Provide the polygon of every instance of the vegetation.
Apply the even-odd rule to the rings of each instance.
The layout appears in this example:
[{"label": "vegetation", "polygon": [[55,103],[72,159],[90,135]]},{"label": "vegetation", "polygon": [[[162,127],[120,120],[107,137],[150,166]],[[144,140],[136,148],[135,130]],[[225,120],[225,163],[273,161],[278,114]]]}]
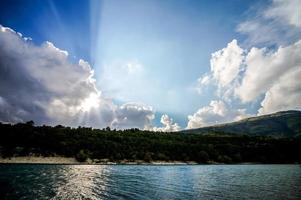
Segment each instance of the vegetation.
[{"label": "vegetation", "polygon": [[286,137],[295,137],[301,135],[301,111],[284,111],[276,113],[244,119],[236,122],[213,126],[195,129],[188,130],[184,130],[183,133],[191,133],[206,134],[209,132],[221,132],[235,134],[239,134],[243,133],[252,136],[260,135],[261,136]]},{"label": "vegetation", "polygon": [[290,163],[301,162],[300,152],[301,148],[301,137],[289,138],[275,138],[263,136],[229,135],[212,132],[205,134],[169,133],[143,131],[136,129],[122,130],[96,129],[80,127],[76,128],[65,127],[60,125],[55,127],[45,126],[34,126],[33,121],[25,123],[21,123],[13,125],[9,124],[0,124],[0,154],[2,157],[25,156],[31,155],[40,156],[59,156],[74,157],[80,161],[84,161],[88,159],[108,159],[111,161],[119,161],[124,160],[133,161],[142,160],[149,162],[157,160],[168,161],[195,161],[201,163],[211,163],[215,162],[224,163],[254,162],[267,163]]}]

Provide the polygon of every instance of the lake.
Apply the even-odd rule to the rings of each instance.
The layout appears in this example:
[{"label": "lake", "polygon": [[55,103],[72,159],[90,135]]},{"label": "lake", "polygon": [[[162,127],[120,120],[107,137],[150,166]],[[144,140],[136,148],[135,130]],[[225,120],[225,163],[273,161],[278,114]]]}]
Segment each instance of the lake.
[{"label": "lake", "polygon": [[139,165],[44,165],[22,164],[2,164],[0,167],[0,199],[114,199],[207,199],[301,199],[301,169],[300,165],[191,165],[169,166]]}]

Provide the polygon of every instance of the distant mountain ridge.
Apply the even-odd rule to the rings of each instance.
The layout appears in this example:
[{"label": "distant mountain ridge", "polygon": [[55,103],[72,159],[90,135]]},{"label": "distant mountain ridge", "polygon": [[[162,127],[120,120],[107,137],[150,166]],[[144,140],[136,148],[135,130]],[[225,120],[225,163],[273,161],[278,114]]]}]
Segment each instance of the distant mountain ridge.
[{"label": "distant mountain ridge", "polygon": [[203,134],[215,132],[218,133],[239,134],[243,134],[252,136],[259,135],[265,136],[284,137],[295,137],[301,135],[301,111],[290,110],[288,111],[284,111],[278,112],[271,114],[253,117],[247,118],[239,121],[200,128],[194,129],[184,130],[181,132],[190,133],[198,133]]}]

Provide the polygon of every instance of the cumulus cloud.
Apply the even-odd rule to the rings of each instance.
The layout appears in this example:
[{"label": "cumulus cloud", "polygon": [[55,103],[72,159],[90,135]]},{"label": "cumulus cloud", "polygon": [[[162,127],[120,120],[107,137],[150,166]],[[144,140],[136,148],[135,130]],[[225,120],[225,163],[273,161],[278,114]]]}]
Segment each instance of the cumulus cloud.
[{"label": "cumulus cloud", "polygon": [[205,74],[198,79],[196,89],[200,95],[204,89],[209,85],[214,84],[218,86],[216,94],[221,97],[225,100],[227,100],[229,96],[233,93],[234,88],[228,86],[232,86],[236,84],[238,75],[240,74],[243,69],[243,65],[245,57],[243,49],[238,45],[237,40],[233,39],[230,43],[228,43],[226,47],[211,54],[210,65],[210,73]]},{"label": "cumulus cloud", "polygon": [[261,107],[258,112],[260,114],[265,114],[272,113],[277,111],[286,110],[300,110],[301,108],[301,101],[300,103],[301,95],[301,83],[300,79],[301,75],[301,65],[299,65],[299,68],[294,69],[296,70],[291,70],[280,77],[278,81],[265,93],[265,97],[261,103]]},{"label": "cumulus cloud", "polygon": [[133,103],[127,103],[123,105],[122,105],[118,108],[116,112],[116,116],[112,123],[112,127],[119,129],[122,128],[133,128],[148,129],[151,127],[151,123],[155,116],[152,107],[141,104]]},{"label": "cumulus cloud", "polygon": [[246,114],[244,109],[231,109],[222,101],[218,101],[214,100],[212,101],[211,101],[209,106],[207,106],[200,108],[197,112],[192,115],[188,115],[188,123],[187,128],[196,128],[213,125],[215,124],[239,120],[248,116],[250,116]]},{"label": "cumulus cloud", "polygon": [[241,64],[242,64],[243,58],[243,49],[240,48],[237,43],[237,40],[233,40],[232,42],[228,43],[227,47],[217,51],[211,55],[210,66],[211,64],[211,70],[213,77],[218,83],[221,87],[225,87],[235,79],[239,73]]},{"label": "cumulus cloud", "polygon": [[[93,77],[93,71],[88,63],[82,60],[77,63],[71,63],[68,59],[68,53],[59,49],[49,42],[45,42],[40,47],[29,41],[24,39],[21,35],[10,29],[1,26],[0,39],[0,61],[1,79],[0,94],[2,99],[7,105],[1,107],[1,119],[5,121],[13,122],[17,119],[22,120],[28,120],[32,119],[39,123],[49,123],[51,124],[60,122],[69,125],[75,125],[79,120],[79,118],[86,118],[87,110],[100,104],[103,104],[97,112],[101,115],[101,111],[105,111],[107,115],[113,115],[113,111],[107,106],[111,104],[101,97],[101,93],[95,86],[95,80]],[[99,125],[103,124],[107,126],[107,122],[100,119],[96,119],[86,125]],[[94,98],[94,102],[89,102],[89,98]],[[4,112],[4,110],[10,108],[14,109]]]},{"label": "cumulus cloud", "polygon": [[[258,106],[257,114],[260,115],[284,110],[295,109],[301,109],[301,83],[300,79],[301,75],[301,4],[299,0],[273,0],[269,5],[255,12],[246,20],[240,23],[237,28],[238,31],[248,36],[246,40],[248,49],[244,49],[239,46],[236,40],[228,43],[226,47],[212,54],[210,62],[211,70],[207,73],[198,79],[198,92],[201,93],[207,85],[212,85],[216,87],[217,91],[215,95],[222,100],[216,101],[211,101],[210,105],[199,109],[197,112],[190,116],[187,128],[194,128],[229,121],[248,116],[245,111],[234,107],[248,106],[250,103],[261,102]],[[278,47],[269,48],[265,47],[261,48],[255,47],[251,47],[254,45],[277,45]],[[228,108],[224,102],[231,103],[233,108]]]},{"label": "cumulus cloud", "polygon": [[[94,78],[94,73],[88,62],[81,60],[77,63],[72,63],[68,58],[68,52],[61,50],[50,42],[46,42],[39,46],[35,44],[10,28],[6,28],[0,25],[0,120],[7,122],[19,122],[33,120],[39,124],[61,124],[73,126],[83,125],[82,126],[104,127],[109,126],[122,129],[125,128],[142,128],[150,127],[154,116],[153,108],[135,103],[130,103],[119,106],[115,104],[111,100],[104,97],[101,92],[96,86],[96,82]],[[131,73],[140,69],[140,66],[131,64],[124,67]]]},{"label": "cumulus cloud", "polygon": [[174,120],[167,115],[165,114],[161,116],[161,120],[159,121],[165,126],[161,127],[154,127],[150,130],[156,131],[167,132],[172,132],[179,131],[181,128],[178,124],[173,122],[173,121]]},{"label": "cumulus cloud", "polygon": [[250,45],[259,44],[266,44],[271,45],[275,44],[280,45],[285,45],[295,41],[301,36],[301,16],[300,12],[301,8],[300,0],[273,0],[270,4],[263,9],[259,9],[259,11],[253,11],[252,9],[251,15],[248,19],[240,23],[237,27],[237,31],[244,34],[248,36],[247,41]]},{"label": "cumulus cloud", "polygon": [[[219,96],[223,99],[229,99],[234,100],[238,98],[242,104],[256,101],[265,96],[261,100],[261,105],[258,110],[258,114],[265,114],[283,110],[296,109],[301,109],[301,91],[300,87],[301,83],[299,77],[300,77],[301,61],[301,40],[293,44],[273,50],[265,48],[252,48],[249,50],[242,50],[239,52],[245,52],[240,58],[241,62],[236,62],[232,63],[239,72],[230,77],[228,84],[224,84],[225,79],[215,78],[217,86],[224,85],[223,88]],[[223,110],[223,104],[212,101],[210,106],[202,108],[192,116],[189,117],[189,122],[188,127],[196,127],[204,124],[209,125],[210,120],[214,123],[218,123],[224,118],[224,114],[218,114],[213,110]],[[227,60],[233,60],[237,59],[237,55],[233,54],[228,54],[227,59],[223,58],[218,64],[230,67]],[[225,76],[228,72],[227,68],[220,67],[219,73]],[[214,76],[215,71],[211,69],[211,74],[207,74],[206,76]],[[211,54],[215,59],[219,59],[215,56],[218,54]],[[229,46],[222,51],[226,51]],[[235,115],[229,115],[235,118]],[[238,45],[237,49],[241,49]]]},{"label": "cumulus cloud", "polygon": [[[246,70],[243,76],[240,86],[236,88],[236,95],[244,102],[252,101],[253,100],[260,95],[266,93],[273,85],[278,84],[282,84],[278,82],[285,77],[288,82],[290,78],[287,74],[293,75],[293,72],[297,70],[301,67],[301,40],[293,44],[286,47],[280,47],[274,52],[264,48],[260,49],[256,48],[252,48],[249,52],[246,57]],[[293,87],[299,83],[297,79],[295,82],[291,82],[291,86]]]}]

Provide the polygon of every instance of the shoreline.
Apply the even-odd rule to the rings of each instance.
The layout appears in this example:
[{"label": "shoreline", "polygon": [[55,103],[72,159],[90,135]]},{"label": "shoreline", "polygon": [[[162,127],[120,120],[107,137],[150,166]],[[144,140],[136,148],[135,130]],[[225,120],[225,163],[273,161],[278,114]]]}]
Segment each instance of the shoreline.
[{"label": "shoreline", "polygon": [[21,157],[16,157],[4,158],[0,157],[0,164],[36,164],[59,165],[163,165],[218,165],[249,165],[268,164],[266,165],[275,164],[279,165],[284,164],[301,164],[301,163],[267,163],[253,162],[231,163],[230,164],[226,163],[208,162],[210,163],[198,163],[194,161],[159,161],[161,160],[146,162],[142,160],[131,161],[129,160],[122,160],[113,162],[108,160],[109,159],[93,159],[95,160],[88,159],[88,160],[84,162],[80,162],[75,159],[76,158],[71,157],[51,156],[53,157],[31,156],[19,156]]},{"label": "shoreline", "polygon": [[75,159],[76,158],[70,157],[65,157],[57,156],[53,157],[31,156],[19,156],[21,157],[16,157],[4,158],[0,157],[0,164],[49,164],[78,165],[195,165],[199,164],[199,163],[192,161],[186,161],[188,162],[180,161],[154,161],[146,162],[142,160],[138,160],[134,161],[127,160],[113,161],[115,162],[110,161],[107,159],[99,159],[101,160],[95,159],[94,160],[88,159],[88,160],[84,162],[80,162]]}]

